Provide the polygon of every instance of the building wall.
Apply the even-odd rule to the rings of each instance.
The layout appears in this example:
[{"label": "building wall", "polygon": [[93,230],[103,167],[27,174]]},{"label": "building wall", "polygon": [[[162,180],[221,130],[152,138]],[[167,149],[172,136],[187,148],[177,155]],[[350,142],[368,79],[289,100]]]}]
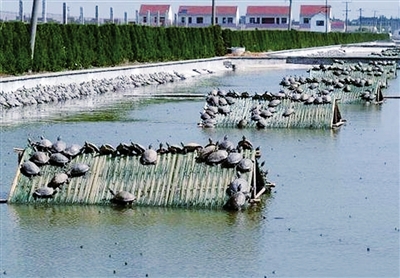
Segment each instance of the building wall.
[{"label": "building wall", "polygon": [[[331,31],[330,20],[328,17],[328,22],[326,22],[326,18],[327,19],[325,14],[320,13],[315,15],[310,19],[310,31],[315,32],[329,32]],[[327,23],[327,27],[326,25]]]}]

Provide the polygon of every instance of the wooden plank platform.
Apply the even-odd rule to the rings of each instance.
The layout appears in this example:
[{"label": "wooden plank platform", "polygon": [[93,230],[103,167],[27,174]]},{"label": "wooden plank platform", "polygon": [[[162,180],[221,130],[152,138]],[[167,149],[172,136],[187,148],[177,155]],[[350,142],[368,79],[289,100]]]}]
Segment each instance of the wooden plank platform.
[{"label": "wooden plank platform", "polygon": [[[223,206],[228,198],[226,192],[229,183],[237,177],[237,168],[226,168],[219,165],[208,165],[202,162],[196,162],[197,152],[191,152],[184,154],[159,154],[155,165],[144,165],[140,163],[140,156],[81,154],[74,158],[67,167],[48,165],[41,166],[41,175],[28,178],[20,172],[20,165],[29,158],[34,151],[31,147],[27,147],[23,153],[9,195],[8,202],[25,204],[32,203],[73,204],[93,204],[102,205],[109,204],[113,196],[107,188],[111,188],[115,192],[123,190],[133,193],[137,198],[136,205],[145,206],[216,208]],[[90,170],[84,176],[71,178],[69,183],[62,186],[52,199],[34,199],[32,195],[37,188],[47,185],[56,173],[66,171],[74,163],[85,163],[90,165]],[[254,168],[249,172],[243,173],[241,177],[247,179],[249,183],[256,184],[252,179],[257,166],[255,150],[244,150],[243,156],[254,160]]]}]

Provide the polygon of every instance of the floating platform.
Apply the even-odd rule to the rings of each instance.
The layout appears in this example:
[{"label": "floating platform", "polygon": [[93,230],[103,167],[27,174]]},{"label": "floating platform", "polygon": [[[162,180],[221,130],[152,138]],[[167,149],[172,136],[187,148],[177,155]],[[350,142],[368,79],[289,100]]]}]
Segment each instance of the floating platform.
[{"label": "floating platform", "polygon": [[[8,198],[8,203],[28,204],[33,203],[64,204],[107,205],[113,197],[108,188],[116,192],[124,190],[136,195],[135,205],[144,206],[177,207],[222,208],[228,199],[226,191],[229,185],[237,176],[238,172],[236,167],[228,168],[221,164],[209,165],[203,162],[198,162],[196,151],[183,154],[166,153],[157,155],[156,165],[143,165],[140,160],[140,156],[134,155],[104,155],[96,153],[82,153],[75,157],[64,167],[47,164],[40,167],[40,175],[28,177],[20,171],[22,163],[29,160],[35,150],[29,146],[22,151],[20,162]],[[68,183],[64,184],[52,198],[40,199],[35,199],[33,195],[36,189],[48,185],[56,173],[65,172],[75,163],[83,163],[89,165],[90,169],[85,175],[77,177],[71,177]],[[250,171],[241,173],[241,178],[245,179],[252,187],[251,198],[254,202],[264,192],[270,192],[270,187],[257,160],[260,150],[243,150],[243,157],[251,159],[254,163]]]}]

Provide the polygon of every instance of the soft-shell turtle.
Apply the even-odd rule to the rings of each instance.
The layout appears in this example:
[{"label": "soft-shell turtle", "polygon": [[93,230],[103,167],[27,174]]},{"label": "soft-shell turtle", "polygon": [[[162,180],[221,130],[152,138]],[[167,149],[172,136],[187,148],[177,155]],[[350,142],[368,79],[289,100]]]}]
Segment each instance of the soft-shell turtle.
[{"label": "soft-shell turtle", "polygon": [[37,198],[52,198],[57,192],[58,191],[51,187],[43,186],[45,187],[41,187],[35,190],[33,194],[33,197],[36,201]]},{"label": "soft-shell turtle", "polygon": [[90,169],[90,167],[88,164],[82,163],[76,163],[74,164],[73,164],[68,172],[68,175],[72,177],[77,177],[85,175]]},{"label": "soft-shell turtle", "polygon": [[69,177],[66,173],[60,172],[61,173],[56,173],[50,181],[48,185],[48,187],[56,188],[60,187],[66,183],[70,182],[69,181]]},{"label": "soft-shell turtle", "polygon": [[34,162],[35,164],[40,166],[49,163],[50,157],[50,156],[47,152],[41,151],[35,151],[30,158],[30,161]]},{"label": "soft-shell turtle", "polygon": [[36,164],[31,161],[27,161],[21,164],[21,166],[20,171],[21,169],[21,173],[28,177],[37,176],[35,175],[40,175],[40,168]]},{"label": "soft-shell turtle", "polygon": [[113,190],[109,188],[110,193],[114,196],[113,197],[111,200],[111,202],[118,204],[124,205],[128,204],[132,204],[136,199],[136,197],[131,193],[127,191],[120,191],[116,193]]},{"label": "soft-shell turtle", "polygon": [[155,165],[157,161],[157,153],[154,149],[153,150],[151,145],[150,144],[149,148],[144,151],[141,156],[140,161],[143,165],[148,165],[153,164]]}]

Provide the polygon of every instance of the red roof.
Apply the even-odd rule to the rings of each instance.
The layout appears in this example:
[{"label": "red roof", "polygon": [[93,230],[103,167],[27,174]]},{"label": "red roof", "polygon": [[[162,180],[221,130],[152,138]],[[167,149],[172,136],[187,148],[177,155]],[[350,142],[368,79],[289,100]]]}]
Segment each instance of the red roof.
[{"label": "red roof", "polygon": [[328,14],[330,14],[330,10],[331,6],[329,4],[328,6],[322,5],[301,5],[300,8],[300,17],[308,16],[312,16],[319,13],[326,13],[328,7]]},{"label": "red roof", "polygon": [[288,15],[290,10],[289,6],[248,6],[246,15]]},{"label": "red roof", "polygon": [[149,5],[143,4],[145,5],[141,5],[140,8],[139,14],[147,14],[149,10],[151,14],[155,14],[159,12],[161,13],[159,14],[165,14],[165,12],[170,10],[170,5]]},{"label": "red roof", "polygon": [[[178,12],[178,14],[199,15],[211,15],[212,13],[212,6],[180,6]],[[237,13],[238,7],[236,6],[217,6],[215,7],[216,11],[215,10],[216,14],[234,15]]]}]

